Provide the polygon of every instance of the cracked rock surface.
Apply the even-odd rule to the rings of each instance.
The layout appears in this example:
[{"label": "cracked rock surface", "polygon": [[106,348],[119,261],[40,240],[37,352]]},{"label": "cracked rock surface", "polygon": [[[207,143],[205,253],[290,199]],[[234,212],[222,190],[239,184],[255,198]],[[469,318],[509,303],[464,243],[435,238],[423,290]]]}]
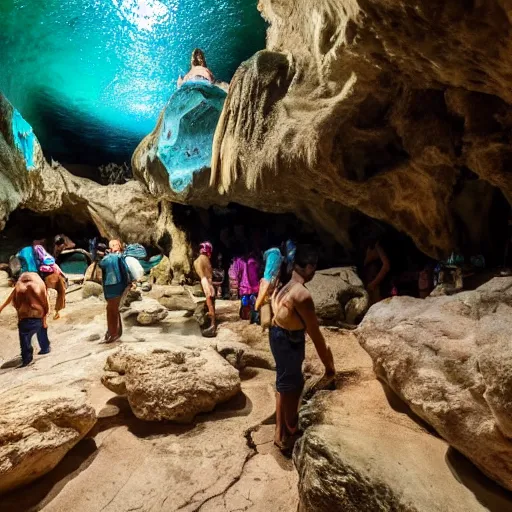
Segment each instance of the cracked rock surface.
[{"label": "cracked rock surface", "polygon": [[[37,357],[35,365],[25,370],[14,369],[19,350],[14,309],[7,309],[2,313],[0,355],[0,389],[8,391],[42,382],[60,392],[71,376],[98,418],[96,425],[85,438],[72,449],[55,469],[29,485],[3,495],[0,504],[0,512],[39,510],[46,512],[59,512],[198,511],[234,511],[265,512],[272,510],[295,512],[297,507],[297,475],[292,464],[273,449],[273,426],[265,424],[274,411],[274,372],[266,369],[246,368],[241,374],[241,392],[228,402],[218,405],[212,413],[198,415],[189,425],[142,421],[135,417],[127,400],[106,389],[101,383],[105,361],[120,348],[99,343],[105,331],[105,302],[95,298],[82,300],[80,292],[70,295],[60,321],[50,321],[49,332],[53,350],[49,356]],[[229,328],[221,327],[218,340],[207,340],[201,337],[197,323],[183,312],[171,312],[159,325],[147,326],[125,323],[123,345],[137,347],[152,344],[173,345],[183,351],[212,351],[217,341],[239,339]],[[228,319],[237,315],[238,305],[218,301],[218,314]],[[8,290],[0,288],[0,301]],[[231,365],[221,359],[234,373],[239,374]]]}]

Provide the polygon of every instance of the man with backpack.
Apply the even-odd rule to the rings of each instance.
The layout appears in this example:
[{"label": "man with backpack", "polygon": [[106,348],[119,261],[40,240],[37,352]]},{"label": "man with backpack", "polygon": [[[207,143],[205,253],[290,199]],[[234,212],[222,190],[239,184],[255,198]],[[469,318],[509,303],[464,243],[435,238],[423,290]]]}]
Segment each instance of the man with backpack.
[{"label": "man with backpack", "polygon": [[118,240],[110,240],[109,245],[110,252],[98,263],[102,273],[102,280],[104,295],[107,302],[106,312],[107,318],[107,332],[105,336],[105,343],[112,343],[119,340],[122,334],[122,324],[119,310],[122,298],[126,290],[131,286],[132,278],[125,260],[122,253],[122,243]]}]

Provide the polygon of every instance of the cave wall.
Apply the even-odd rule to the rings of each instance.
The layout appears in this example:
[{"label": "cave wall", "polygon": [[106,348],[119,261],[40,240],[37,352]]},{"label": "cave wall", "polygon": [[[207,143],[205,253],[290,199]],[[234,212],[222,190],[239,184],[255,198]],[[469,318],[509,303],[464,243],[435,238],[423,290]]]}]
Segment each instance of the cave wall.
[{"label": "cave wall", "polygon": [[[172,226],[172,213],[169,208],[161,208],[156,198],[152,196],[143,184],[137,181],[131,181],[124,185],[115,185],[103,186],[87,179],[74,176],[57,163],[49,164],[44,158],[37,139],[34,144],[33,166],[28,170],[25,158],[15,143],[12,131],[12,118],[14,109],[7,99],[0,94],[0,231],[4,229],[10,214],[18,208],[24,208],[40,214],[66,215],[71,216],[78,222],[88,222],[93,221],[101,235],[108,238],[118,237],[127,242],[156,243]],[[30,231],[32,226],[19,226],[22,231]]]},{"label": "cave wall", "polygon": [[410,235],[420,249],[434,257],[446,256],[458,243],[452,202],[468,172],[497,188],[510,200],[512,193],[512,174],[510,170],[512,114],[510,110],[512,74],[510,59],[512,3],[494,0],[486,2],[472,1],[307,0],[260,0],[259,7],[270,24],[266,51],[260,52],[240,67],[234,77],[215,137],[210,184],[221,193],[239,202],[266,209],[278,203],[303,216],[309,216],[335,236],[344,239],[344,222],[354,209],[381,220]]}]

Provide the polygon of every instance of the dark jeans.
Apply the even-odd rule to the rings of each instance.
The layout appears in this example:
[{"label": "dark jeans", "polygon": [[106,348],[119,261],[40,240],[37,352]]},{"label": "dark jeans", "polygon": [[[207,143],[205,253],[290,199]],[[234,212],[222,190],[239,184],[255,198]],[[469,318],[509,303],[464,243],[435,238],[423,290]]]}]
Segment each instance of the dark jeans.
[{"label": "dark jeans", "polygon": [[302,372],[302,365],[305,358],[305,330],[290,331],[277,326],[272,326],[269,331],[269,338],[271,350],[276,364],[276,390],[281,393],[301,392],[304,386],[304,378]]},{"label": "dark jeans", "polygon": [[32,338],[34,334],[36,334],[40,348],[42,352],[47,352],[51,346],[48,338],[47,329],[43,327],[43,320],[38,318],[28,318],[20,321],[18,325],[22,360],[24,365],[29,364],[33,358]]}]

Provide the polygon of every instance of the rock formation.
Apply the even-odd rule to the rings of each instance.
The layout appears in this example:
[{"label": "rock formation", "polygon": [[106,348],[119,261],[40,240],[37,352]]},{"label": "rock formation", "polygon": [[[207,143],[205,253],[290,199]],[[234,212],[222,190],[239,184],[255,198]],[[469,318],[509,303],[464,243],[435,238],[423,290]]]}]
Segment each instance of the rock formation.
[{"label": "rock formation", "polygon": [[317,315],[321,322],[326,325],[354,324],[359,322],[369,307],[369,297],[363,285],[354,268],[349,267],[345,268],[337,268],[319,271],[315,275],[312,281],[307,284],[313,298]]},{"label": "rock formation", "polygon": [[151,421],[167,420],[182,423],[190,423],[198,413],[212,411],[216,404],[232,399],[240,390],[240,378],[238,372],[214,350],[210,348],[190,350],[170,344],[165,346],[160,343],[153,346],[150,342],[130,347],[124,346],[108,358],[102,382],[106,387],[119,394],[126,394],[134,414],[140,419]]},{"label": "rock formation", "polygon": [[510,109],[510,21],[502,1],[456,3],[442,0],[398,3],[370,0],[348,1],[338,0],[260,0],[259,7],[270,24],[266,50],[242,65],[234,76],[215,138],[211,184],[231,199],[264,209],[280,208],[293,211],[322,226],[342,242],[349,243],[346,227],[350,225],[351,209],[385,221],[408,234],[425,253],[437,257],[450,251],[464,231],[473,234],[473,226],[464,222],[455,233],[452,205],[472,180],[482,180],[500,189],[510,200],[512,193],[512,176],[508,170],[512,121]]},{"label": "rock formation", "polygon": [[35,383],[6,391],[0,397],[0,493],[27,484],[52,470],[73,446],[79,442],[96,423],[96,415],[94,409],[86,404],[85,395],[79,389],[68,386],[60,386],[53,388]]},{"label": "rock formation", "polygon": [[512,312],[512,278],[496,278],[474,291],[464,292],[454,296],[436,297],[423,300],[406,297],[397,297],[374,305],[367,314],[357,332],[361,344],[373,359],[375,372],[406,402],[417,415],[427,422],[450,444],[470,459],[486,474],[507,489],[512,489],[512,412],[510,404],[512,350],[510,346],[510,320]]},{"label": "rock formation", "polygon": [[122,185],[103,186],[87,179],[74,176],[57,163],[47,164],[37,139],[33,143],[33,164],[29,170],[23,154],[15,144],[12,125],[12,118],[16,111],[4,96],[0,95],[0,231],[4,228],[10,214],[18,208],[25,208],[44,215],[69,213],[77,224],[94,223],[102,236],[109,238],[120,238],[126,242],[136,242],[156,245],[164,235],[168,234],[173,242],[171,253],[172,264],[179,280],[185,274],[190,273],[190,251],[185,234],[173,223],[171,204],[160,204],[159,199],[151,194],[143,184],[134,180]]}]

